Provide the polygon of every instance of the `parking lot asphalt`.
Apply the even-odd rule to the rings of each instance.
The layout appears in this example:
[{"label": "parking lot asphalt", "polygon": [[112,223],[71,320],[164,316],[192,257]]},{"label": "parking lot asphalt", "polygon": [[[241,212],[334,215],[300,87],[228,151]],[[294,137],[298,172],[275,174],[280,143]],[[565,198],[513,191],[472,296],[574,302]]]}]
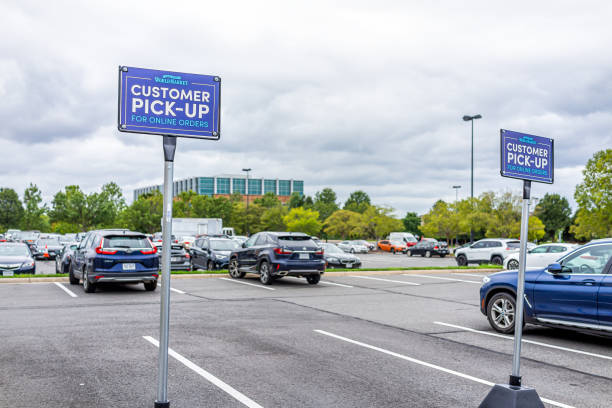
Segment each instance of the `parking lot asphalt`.
[{"label": "parking lot asphalt", "polygon": [[[304,279],[285,278],[265,287],[256,279],[179,279],[172,281],[169,377],[169,398],[173,407],[475,407],[482,401],[493,383],[506,383],[511,370],[512,339],[493,332],[477,307],[481,273],[438,273],[431,275],[324,276],[319,285],[308,285]],[[156,390],[157,341],[159,337],[159,292],[145,292],[142,285],[103,286],[94,294],[86,294],[81,287],[62,283],[0,284],[0,312],[3,316],[0,328],[0,407],[152,407]],[[523,345],[522,373],[524,385],[535,387],[548,407],[609,407],[609,391],[612,386],[612,341],[604,338],[527,325]]]}]

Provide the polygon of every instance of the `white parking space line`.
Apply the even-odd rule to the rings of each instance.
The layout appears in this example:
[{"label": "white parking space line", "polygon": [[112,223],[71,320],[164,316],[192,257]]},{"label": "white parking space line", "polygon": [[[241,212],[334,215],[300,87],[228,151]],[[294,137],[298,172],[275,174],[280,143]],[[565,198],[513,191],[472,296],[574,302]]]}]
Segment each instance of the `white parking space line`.
[{"label": "white parking space line", "polygon": [[270,290],[276,290],[273,288],[261,285],[250,283],[233,279],[227,278],[218,278],[221,280],[230,281],[230,282],[242,284],[251,286],[263,289]]},{"label": "white parking space line", "polygon": [[451,273],[452,275],[465,276],[477,277],[482,278],[488,274],[489,272],[481,274],[477,274],[459,273]]},{"label": "white parking space line", "polygon": [[[453,370],[449,369],[430,363],[407,356],[365,343],[354,340],[341,336],[325,331],[316,329],[315,332],[366,348],[373,350],[398,358],[420,365],[450,374],[489,386],[493,386],[495,384],[489,381]],[[541,398],[542,401],[549,404],[563,408],[575,408],[575,407],[551,400],[543,398]]]},{"label": "white parking space line", "polygon": [[77,295],[65,287],[65,286],[58,282],[55,282],[53,283],[64,291],[70,296],[74,298],[78,297]]},{"label": "white parking space line", "polygon": [[[263,407],[240,392],[231,386],[195,364],[170,348],[168,350],[168,354],[180,362],[184,365],[198,374],[246,406],[250,408],[263,408]],[[149,336],[143,336],[143,338],[159,348],[159,342],[155,339]]]},{"label": "white parking space line", "polygon": [[350,288],[354,288],[354,287],[349,285],[336,283],[335,282],[325,281],[319,281],[319,284],[322,284],[331,285],[343,287]]},{"label": "white parking space line", "polygon": [[453,281],[462,282],[464,282],[478,284],[480,285],[482,282],[470,280],[466,280],[451,278],[439,277],[426,275],[410,274],[404,274],[401,276],[414,276],[424,278]]},{"label": "white parking space line", "polygon": [[[181,294],[185,294],[187,293],[183,291],[172,287],[170,287],[170,290],[177,293]],[[161,287],[162,285],[158,283],[158,287]]]},{"label": "white parking space line", "polygon": [[[608,356],[565,347],[555,345],[526,339],[523,338],[521,342],[537,345],[544,347],[590,356],[594,357],[608,360],[612,360],[612,356]],[[442,322],[435,321],[432,323],[439,325],[450,327],[467,331],[474,333],[511,340],[514,340],[514,337],[500,334],[483,331],[478,330],[470,328]]]},{"label": "white parking space line", "polygon": [[349,276],[353,278],[367,279],[395,283],[405,284],[408,285],[419,286],[422,284],[412,282],[395,280],[379,278],[372,277],[366,276]]}]

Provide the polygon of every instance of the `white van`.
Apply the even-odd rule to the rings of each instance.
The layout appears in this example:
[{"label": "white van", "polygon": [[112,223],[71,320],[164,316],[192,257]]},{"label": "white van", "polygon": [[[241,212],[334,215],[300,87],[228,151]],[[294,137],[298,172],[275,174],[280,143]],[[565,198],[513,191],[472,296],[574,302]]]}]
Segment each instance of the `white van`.
[{"label": "white van", "polygon": [[388,238],[391,241],[398,241],[406,244],[406,246],[412,246],[416,244],[418,242],[416,238],[413,234],[406,232],[391,232]]}]

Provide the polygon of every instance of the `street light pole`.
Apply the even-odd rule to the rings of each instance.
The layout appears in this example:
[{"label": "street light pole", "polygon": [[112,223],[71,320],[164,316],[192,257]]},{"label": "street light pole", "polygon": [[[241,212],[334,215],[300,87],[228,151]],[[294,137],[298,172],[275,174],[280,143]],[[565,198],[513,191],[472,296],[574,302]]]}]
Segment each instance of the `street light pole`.
[{"label": "street light pole", "polygon": [[248,236],[249,234],[249,225],[248,218],[249,212],[248,214],[249,202],[249,172],[253,169],[249,168],[243,168],[242,171],[246,172],[246,184],[245,188],[246,200],[246,232]]},{"label": "street light pole", "polygon": [[[471,188],[470,191],[470,196],[473,202],[474,194],[474,186],[473,182],[474,172],[474,119],[481,119],[483,115],[477,114],[478,115],[471,116],[467,115],[463,116],[463,121],[471,121],[471,179],[470,184]],[[470,225],[470,242],[473,243],[473,230]]]},{"label": "street light pole", "polygon": [[455,200],[457,203],[458,199],[458,189],[459,189],[463,186],[459,185],[453,185],[452,188],[455,189],[456,193],[456,200]]}]

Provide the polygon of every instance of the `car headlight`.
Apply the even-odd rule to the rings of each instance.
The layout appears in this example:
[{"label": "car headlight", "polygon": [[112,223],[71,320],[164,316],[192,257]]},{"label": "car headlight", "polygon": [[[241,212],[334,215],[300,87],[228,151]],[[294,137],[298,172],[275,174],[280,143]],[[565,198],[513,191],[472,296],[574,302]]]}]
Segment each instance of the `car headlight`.
[{"label": "car headlight", "polygon": [[35,263],[34,261],[27,261],[23,263],[21,267],[24,268],[30,268],[34,267]]},{"label": "car headlight", "polygon": [[224,259],[228,256],[221,254],[215,254],[215,258],[220,260],[223,259]]},{"label": "car headlight", "polygon": [[329,262],[334,262],[332,263],[339,262],[338,258],[335,258],[331,257],[326,260]]},{"label": "car headlight", "polygon": [[487,276],[484,276],[482,282],[484,284],[488,283],[488,281],[489,283],[491,279]]}]

